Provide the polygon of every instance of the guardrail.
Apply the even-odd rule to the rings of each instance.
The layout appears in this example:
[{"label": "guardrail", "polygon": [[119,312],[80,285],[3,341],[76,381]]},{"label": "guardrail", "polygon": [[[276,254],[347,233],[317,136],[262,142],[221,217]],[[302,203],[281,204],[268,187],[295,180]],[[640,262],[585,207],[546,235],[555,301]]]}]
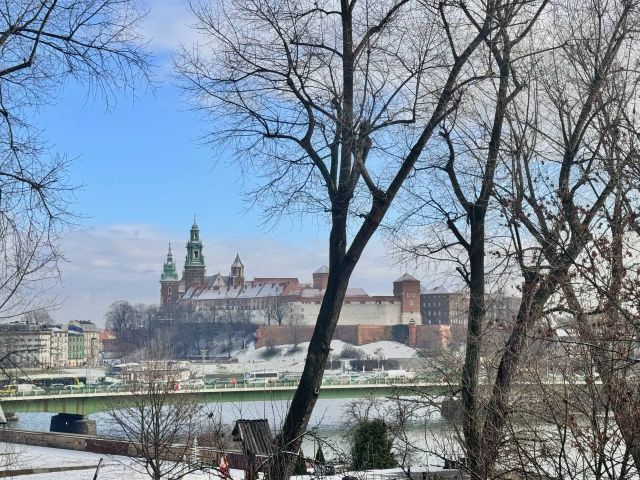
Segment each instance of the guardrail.
[{"label": "guardrail", "polygon": [[[92,387],[38,391],[31,391],[6,393],[0,392],[0,400],[5,399],[27,398],[32,397],[77,396],[85,396],[93,394],[118,393],[139,393],[141,388],[131,385],[120,387]],[[180,388],[175,392],[199,392],[206,393],[218,391],[239,390],[255,391],[260,390],[268,390],[291,389],[297,387],[299,382],[292,380],[270,382],[244,382],[197,385],[180,384]],[[342,379],[324,378],[321,386],[357,387],[362,386],[417,386],[447,386],[445,383],[430,381],[426,379],[414,379],[378,377],[370,378],[354,378]]]}]

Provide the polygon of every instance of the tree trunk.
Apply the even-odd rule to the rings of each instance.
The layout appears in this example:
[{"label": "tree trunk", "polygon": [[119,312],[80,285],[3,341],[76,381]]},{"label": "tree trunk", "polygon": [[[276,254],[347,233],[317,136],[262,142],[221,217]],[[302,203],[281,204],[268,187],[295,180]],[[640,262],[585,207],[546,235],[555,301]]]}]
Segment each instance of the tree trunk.
[{"label": "tree trunk", "polygon": [[344,253],[346,242],[346,217],[333,226],[330,238],[330,268],[328,281],[315,328],[309,346],[304,369],[281,432],[276,441],[277,451],[269,467],[269,479],[288,479],[293,470],[293,460],[300,447],[301,441],[319,394],[326,363],[330,352],[330,346],[340,314],[351,275],[357,261],[348,261]]},{"label": "tree trunk", "polygon": [[481,421],[477,407],[478,383],[478,376],[481,352],[481,338],[485,312],[485,291],[484,264],[485,244],[484,219],[472,218],[471,223],[471,237],[469,255],[470,264],[469,305],[466,352],[461,381],[462,387],[463,419],[463,429],[465,440],[466,453],[469,460],[469,467],[472,472],[477,472],[480,459],[480,425]]}]

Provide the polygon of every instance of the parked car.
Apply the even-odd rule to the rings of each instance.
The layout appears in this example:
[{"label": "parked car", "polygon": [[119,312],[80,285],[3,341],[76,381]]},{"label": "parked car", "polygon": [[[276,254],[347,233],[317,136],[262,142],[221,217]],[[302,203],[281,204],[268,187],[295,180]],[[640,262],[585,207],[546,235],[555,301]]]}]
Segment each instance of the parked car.
[{"label": "parked car", "polygon": [[26,384],[22,383],[24,384],[19,384],[15,385],[17,394],[18,393],[32,394],[43,393],[44,389],[33,384]]},{"label": "parked car", "polygon": [[80,390],[85,388],[84,384],[73,384],[71,385],[66,385],[64,386],[64,390],[69,391],[73,391]]},{"label": "parked car", "polygon": [[190,380],[185,383],[183,383],[184,386],[188,388],[203,388],[205,387],[205,383],[203,379],[192,379],[194,380]]}]

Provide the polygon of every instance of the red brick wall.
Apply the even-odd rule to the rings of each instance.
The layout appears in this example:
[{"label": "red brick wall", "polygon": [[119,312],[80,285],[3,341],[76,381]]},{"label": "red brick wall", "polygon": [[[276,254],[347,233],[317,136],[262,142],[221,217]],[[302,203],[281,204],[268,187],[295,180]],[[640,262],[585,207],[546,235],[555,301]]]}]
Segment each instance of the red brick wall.
[{"label": "red brick wall", "polygon": [[198,286],[203,284],[204,280],[205,267],[195,266],[185,268],[184,275],[185,285],[187,289],[192,286]]},{"label": "red brick wall", "polygon": [[326,289],[328,282],[329,274],[327,273],[314,273],[313,276],[313,288],[316,289]]},{"label": "red brick wall", "polygon": [[[256,349],[270,344],[279,345],[306,342],[310,341],[313,331],[313,326],[266,326],[264,325],[259,327],[256,333]],[[351,344],[360,345],[382,340],[392,340],[392,326],[364,325],[338,325],[335,332],[334,338]]]},{"label": "red brick wall", "polygon": [[418,281],[405,280],[401,282],[394,282],[393,294],[401,299],[401,313],[413,313],[418,314],[418,319],[420,312],[420,282]]},{"label": "red brick wall", "polygon": [[[161,302],[162,306],[166,306],[175,305],[177,302],[179,297],[178,293],[179,283],[178,281],[172,281],[166,282],[161,282]],[[171,287],[171,293],[169,293],[169,287]],[[169,298],[172,301],[167,302]]]},{"label": "red brick wall", "polygon": [[[409,325],[409,337],[407,344],[412,347],[426,350],[428,352],[436,353],[446,349],[458,349],[466,340],[466,327],[455,325]],[[314,327],[308,326],[303,327],[283,326],[263,326],[259,327],[256,333],[256,349],[270,344],[279,345],[307,342],[311,339]],[[362,345],[383,340],[393,340],[393,326],[363,325],[338,325],[335,333],[334,338],[355,345]]]}]

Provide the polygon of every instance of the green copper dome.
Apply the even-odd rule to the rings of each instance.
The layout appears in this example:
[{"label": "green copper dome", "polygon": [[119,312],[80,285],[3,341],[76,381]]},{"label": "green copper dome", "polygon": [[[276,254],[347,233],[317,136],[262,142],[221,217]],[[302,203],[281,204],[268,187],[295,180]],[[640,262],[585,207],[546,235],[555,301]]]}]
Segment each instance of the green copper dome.
[{"label": "green copper dome", "polygon": [[179,278],[173,258],[171,250],[171,246],[169,244],[169,248],[166,260],[163,267],[163,271],[161,275],[161,281],[170,281],[175,280],[176,282]]},{"label": "green copper dome", "polygon": [[200,239],[199,228],[194,219],[194,223],[191,228],[190,233],[190,239],[186,246],[187,250],[187,254],[185,260],[185,268],[192,267],[204,267],[204,256],[202,253],[203,245]]}]

